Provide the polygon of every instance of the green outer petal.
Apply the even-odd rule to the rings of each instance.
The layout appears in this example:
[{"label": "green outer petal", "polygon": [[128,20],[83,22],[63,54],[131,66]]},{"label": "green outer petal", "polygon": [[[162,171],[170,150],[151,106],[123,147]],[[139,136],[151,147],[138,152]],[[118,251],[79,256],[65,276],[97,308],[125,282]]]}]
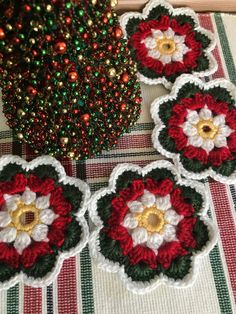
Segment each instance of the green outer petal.
[{"label": "green outer petal", "polygon": [[200,251],[201,251],[204,246],[206,245],[210,238],[209,237],[209,231],[207,225],[205,225],[203,221],[198,218],[196,223],[193,229],[193,235],[197,243],[197,245],[195,249],[194,250],[195,252]]},{"label": "green outer petal", "polygon": [[72,210],[73,212],[77,212],[80,207],[81,209],[81,203],[83,198],[83,194],[79,189],[78,187],[68,184],[66,185],[62,184],[63,191],[63,195],[66,199],[72,206]]},{"label": "green outer petal", "polygon": [[5,263],[4,262],[0,262],[0,282],[5,283],[3,282],[8,281],[13,277],[19,272],[18,270],[13,268],[9,266]]},{"label": "green outer petal", "polygon": [[12,164],[10,161],[10,163],[4,166],[4,167],[0,173],[0,181],[2,182],[7,181],[11,181],[12,177],[19,173],[25,173],[25,171],[22,167],[22,166],[12,162]]},{"label": "green outer petal", "polygon": [[43,180],[43,179],[50,178],[56,181],[60,180],[59,179],[59,175],[55,168],[53,166],[49,165],[41,165],[33,169],[30,173],[34,174],[35,175],[39,178]]},{"label": "green outer petal", "polygon": [[113,210],[112,205],[111,203],[112,199],[116,197],[116,194],[114,193],[110,193],[112,194],[107,194],[99,199],[98,198],[97,205],[97,211],[100,218],[103,222],[105,226],[109,218]]},{"label": "green outer petal", "polygon": [[129,264],[125,265],[125,272],[132,280],[137,282],[142,281],[142,282],[149,281],[155,278],[160,272],[156,269],[157,270],[150,268],[151,267],[144,263],[143,263],[138,263],[140,264],[134,265]]},{"label": "green outer petal", "polygon": [[175,280],[179,280],[178,279],[182,280],[190,272],[192,260],[191,262],[191,254],[188,255],[179,257],[178,257],[174,260],[172,262],[169,268],[165,270],[164,268],[162,271],[162,273],[166,275],[167,277],[172,278]]},{"label": "green outer petal", "polygon": [[158,138],[160,143],[164,148],[166,150],[172,153],[178,153],[178,149],[177,151],[176,146],[174,140],[170,137],[169,137],[168,133],[167,128],[163,128],[160,133]]},{"label": "green outer petal", "polygon": [[82,228],[77,220],[73,217],[73,219],[71,223],[68,226],[65,232],[65,240],[59,251],[68,251],[73,248],[81,241],[82,229]]},{"label": "green outer petal", "polygon": [[133,17],[129,19],[127,24],[126,27],[126,31],[128,35],[128,37],[131,37],[136,31],[137,33],[138,27],[139,25],[142,20],[138,18],[134,17]]},{"label": "green outer petal", "polygon": [[55,254],[49,254],[42,256],[39,257],[36,262],[32,267],[25,269],[27,268],[23,268],[23,271],[27,276],[32,277],[35,279],[42,278],[52,271],[55,265],[57,257],[58,256],[54,253]]}]

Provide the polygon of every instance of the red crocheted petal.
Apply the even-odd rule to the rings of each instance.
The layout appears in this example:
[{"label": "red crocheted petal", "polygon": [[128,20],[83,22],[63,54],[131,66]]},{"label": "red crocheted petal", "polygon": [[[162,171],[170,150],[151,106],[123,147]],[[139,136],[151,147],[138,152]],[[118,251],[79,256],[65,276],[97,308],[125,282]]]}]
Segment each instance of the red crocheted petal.
[{"label": "red crocheted petal", "polygon": [[55,188],[55,184],[53,179],[49,178],[45,179],[42,183],[41,188],[39,192],[43,195],[47,195],[52,192]]},{"label": "red crocheted petal", "polygon": [[203,108],[205,105],[204,95],[203,95],[200,93],[196,93],[194,97],[195,98],[185,98],[181,99],[181,103],[187,108],[185,109],[193,110],[197,110]]},{"label": "red crocheted petal", "polygon": [[208,162],[208,155],[206,151],[204,149],[192,146],[191,144],[184,149],[184,154],[183,152],[184,157],[188,158],[189,159],[196,159],[204,164],[207,164]]},{"label": "red crocheted petal", "polygon": [[168,178],[161,180],[163,181],[158,182],[150,178],[147,178],[146,181],[145,188],[152,193],[163,197],[169,194],[170,194],[173,189],[173,182],[169,179]]},{"label": "red crocheted petal", "polygon": [[129,253],[133,246],[133,242],[132,238],[128,232],[127,229],[120,225],[116,225],[118,226],[113,226],[112,228],[108,229],[103,228],[103,232],[107,232],[106,233],[111,239],[119,241],[120,246],[122,251],[122,254],[125,256]]},{"label": "red crocheted petal", "polygon": [[143,60],[139,60],[142,62],[142,65],[151,69],[155,72],[159,74],[162,74],[164,70],[165,67],[164,66],[161,61],[160,61],[156,59],[151,58],[153,57],[146,56]]},{"label": "red crocheted petal", "polygon": [[229,111],[226,116],[226,123],[231,129],[236,130],[236,109],[232,109],[234,110]]},{"label": "red crocheted petal", "polygon": [[49,240],[50,245],[54,245],[58,247],[61,247],[63,244],[65,240],[65,232],[62,230],[58,228],[51,226],[48,233],[47,237]]},{"label": "red crocheted petal", "polygon": [[144,185],[143,180],[139,179],[135,180],[131,183],[131,189],[134,194],[135,194],[136,198],[137,198],[143,195],[144,191]]},{"label": "red crocheted petal", "polygon": [[182,246],[186,248],[195,248],[197,243],[193,235],[193,229],[196,223],[197,219],[195,218],[183,218],[185,219],[181,220],[177,227],[177,231],[176,234]]},{"label": "red crocheted petal", "polygon": [[185,202],[182,192],[180,188],[175,188],[171,194],[171,202],[172,206],[176,211],[179,215],[182,215],[187,217],[192,216],[193,212],[194,214],[194,209],[192,205]]},{"label": "red crocheted petal", "polygon": [[171,76],[173,74],[186,71],[187,69],[184,63],[180,62],[172,62],[170,63],[165,65],[164,68],[164,72],[166,76]]},{"label": "red crocheted petal", "polygon": [[113,210],[109,219],[108,220],[108,224],[113,225],[118,225],[122,223],[124,219],[126,214],[127,214],[128,208],[127,204],[122,197],[117,197],[112,200],[112,204]]},{"label": "red crocheted petal", "polygon": [[61,215],[61,216],[65,216],[70,212],[72,208],[71,204],[67,201],[66,200],[63,195],[63,189],[60,187],[52,191],[50,198],[50,205],[52,206],[55,213]]},{"label": "red crocheted petal", "polygon": [[59,229],[63,231],[65,231],[66,228],[68,224],[72,221],[72,217],[59,217],[55,219],[50,227],[53,227]]},{"label": "red crocheted petal", "polygon": [[236,132],[232,133],[228,138],[227,143],[230,151],[232,152],[236,152]]},{"label": "red crocheted petal", "polygon": [[24,192],[27,185],[27,179],[23,174],[19,173],[15,175],[10,182],[0,182],[0,189],[3,195],[4,194],[9,194],[11,195]]},{"label": "red crocheted petal", "polygon": [[28,268],[34,265],[38,257],[48,254],[52,254],[53,252],[53,251],[47,242],[33,242],[32,244],[25,249],[24,250],[21,256],[21,262],[23,266],[23,267]]},{"label": "red crocheted petal", "polygon": [[28,186],[30,189],[32,191],[36,193],[40,191],[41,188],[42,180],[37,177],[37,176],[30,174],[28,180]]},{"label": "red crocheted petal", "polygon": [[199,51],[200,52],[202,47],[202,43],[196,40],[195,35],[195,33],[193,32],[191,32],[187,34],[185,38],[185,44],[191,49],[195,51]]},{"label": "red crocheted petal", "polygon": [[209,154],[209,162],[214,166],[219,167],[224,161],[229,160],[233,160],[233,157],[230,151],[227,147],[222,147],[212,150]]},{"label": "red crocheted petal", "polygon": [[[172,109],[172,113],[175,115],[185,116],[184,117],[187,115],[187,110],[184,104],[180,103],[176,103],[173,107]],[[191,100],[190,98],[189,100]],[[182,100],[181,101],[182,103]]]},{"label": "red crocheted petal", "polygon": [[5,200],[3,196],[3,194],[0,190],[0,206],[2,206],[5,202]]},{"label": "red crocheted petal", "polygon": [[149,26],[150,24],[151,28],[155,28],[160,30],[163,31],[167,30],[170,26],[171,24],[171,20],[169,16],[165,15],[162,15],[160,19],[156,25],[156,28],[154,22],[155,21],[149,21]]},{"label": "red crocheted petal", "polygon": [[176,147],[176,149],[180,151],[184,149],[187,146],[188,140],[185,134],[184,133],[182,128],[177,126],[173,126],[168,129],[168,134],[170,138],[174,139]]},{"label": "red crocheted petal", "polygon": [[187,111],[184,105],[178,103],[174,105],[172,111],[173,115],[170,118],[168,122],[168,126],[178,126],[182,125],[185,121],[185,119],[187,115]]},{"label": "red crocheted petal", "polygon": [[184,63],[187,68],[193,69],[197,67],[197,61],[198,57],[202,54],[201,53],[200,51],[190,50],[192,51],[187,52],[184,57]]},{"label": "red crocheted petal", "polygon": [[173,31],[179,35],[186,35],[192,30],[192,26],[190,24],[186,23],[182,25],[179,24],[176,19],[172,19],[170,25],[173,30]]},{"label": "red crocheted petal", "polygon": [[150,248],[144,247],[140,245],[136,245],[129,253],[129,259],[131,264],[134,265],[139,264],[137,263],[143,262],[148,265],[153,269],[157,268],[157,259],[155,253]]},{"label": "red crocheted petal", "polygon": [[179,242],[173,241],[175,242],[169,242],[160,247],[158,251],[157,261],[162,265],[162,267],[166,269],[170,267],[171,264],[174,259],[180,256],[183,256],[188,254],[188,250],[187,252],[184,248],[183,249]]},{"label": "red crocheted petal", "polygon": [[1,242],[0,245],[0,261],[5,263],[11,267],[15,269],[19,267],[20,259],[20,257],[18,253],[14,247],[5,243]]}]

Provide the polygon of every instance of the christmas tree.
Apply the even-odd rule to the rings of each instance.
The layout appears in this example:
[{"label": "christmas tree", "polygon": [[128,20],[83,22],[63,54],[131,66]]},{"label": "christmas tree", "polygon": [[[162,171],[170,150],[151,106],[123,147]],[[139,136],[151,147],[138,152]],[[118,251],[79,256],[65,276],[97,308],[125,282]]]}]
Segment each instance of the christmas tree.
[{"label": "christmas tree", "polygon": [[85,159],[99,153],[104,149],[108,149],[117,144],[117,139],[131,127],[139,117],[141,100],[139,83],[137,82],[135,66],[131,59],[129,51],[123,38],[117,15],[113,12],[110,0],[81,0],[77,1],[67,0],[33,0],[29,1],[15,0],[0,0],[0,85],[2,89],[2,93],[4,112],[9,124],[18,140],[27,143],[34,148],[35,152],[78,159]]}]

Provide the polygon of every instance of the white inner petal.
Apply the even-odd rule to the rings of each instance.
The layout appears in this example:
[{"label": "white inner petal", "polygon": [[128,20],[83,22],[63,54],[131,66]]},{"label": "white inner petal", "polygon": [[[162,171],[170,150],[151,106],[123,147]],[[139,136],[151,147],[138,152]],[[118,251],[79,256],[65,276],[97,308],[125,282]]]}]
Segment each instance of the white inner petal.
[{"label": "white inner petal", "polygon": [[208,109],[206,105],[205,107],[200,110],[199,115],[200,119],[204,120],[208,120],[212,118],[212,114],[211,110]]},{"label": "white inner petal", "polygon": [[225,115],[221,114],[222,115],[218,115],[213,118],[213,124],[216,126],[221,127],[225,126]]},{"label": "white inner petal", "polygon": [[5,208],[9,211],[15,211],[17,208],[17,202],[20,201],[21,197],[21,196],[17,194],[13,195],[4,194],[5,204]]},{"label": "white inner petal", "polygon": [[17,230],[13,227],[8,227],[4,228],[4,229],[0,231],[0,241],[2,242],[9,243],[13,242],[16,238],[17,234]]},{"label": "white inner petal", "polygon": [[221,134],[219,134],[215,137],[214,144],[217,148],[218,148],[227,146],[227,142],[226,137]]},{"label": "white inner petal", "polygon": [[156,204],[157,208],[163,211],[167,210],[171,208],[170,195],[168,195],[164,197],[157,197],[156,202]]},{"label": "white inner petal", "polygon": [[189,122],[185,122],[184,124],[183,122],[182,129],[183,127],[183,132],[188,136],[192,136],[197,135],[197,128],[190,123]]},{"label": "white inner petal", "polygon": [[155,49],[157,45],[156,41],[152,36],[151,38],[150,36],[146,38],[141,42],[144,43],[147,49]]},{"label": "white inner petal", "polygon": [[181,43],[182,45],[185,41],[185,36],[181,36],[175,35],[174,38],[175,43],[177,44]]},{"label": "white inner petal", "polygon": [[138,226],[138,222],[136,218],[135,220],[135,216],[132,214],[127,214],[124,219],[123,223],[122,223],[124,227],[131,229],[133,229],[137,227]]},{"label": "white inner petal", "polygon": [[45,209],[49,208],[50,204],[50,194],[46,196],[44,196],[38,197],[35,202],[36,207],[39,209]]},{"label": "white inner petal", "polygon": [[173,30],[170,28],[168,28],[167,31],[164,31],[164,36],[168,38],[169,39],[174,39],[175,34]]},{"label": "white inner petal", "polygon": [[8,212],[4,211],[0,211],[0,227],[5,227],[11,222],[11,218]]},{"label": "white inner petal", "polygon": [[43,241],[47,239],[48,230],[48,226],[44,224],[39,224],[37,225],[33,228],[32,233],[31,235],[34,240],[37,241]]},{"label": "white inner petal", "polygon": [[132,238],[134,242],[134,245],[145,243],[148,239],[148,233],[146,229],[144,228],[137,228],[133,230],[132,234]]},{"label": "white inner petal", "polygon": [[162,245],[163,241],[164,240],[162,235],[158,233],[155,233],[150,236],[149,237],[147,241],[147,246],[152,249],[155,250],[156,250]]},{"label": "white inner petal", "polygon": [[152,29],[152,35],[155,39],[159,39],[164,37],[164,35],[162,31],[154,29]]},{"label": "white inner petal", "polygon": [[160,59],[160,60],[164,65],[167,64],[171,63],[172,61],[172,56],[170,55],[161,55],[159,59]]},{"label": "white inner petal", "polygon": [[53,221],[54,221],[57,216],[51,209],[45,209],[43,210],[42,210],[40,214],[40,218],[41,222],[47,225],[51,225]]},{"label": "white inner petal", "polygon": [[179,51],[176,51],[172,56],[172,60],[178,62],[182,62],[183,60],[183,53]]},{"label": "white inner petal", "polygon": [[144,206],[149,207],[153,206],[155,203],[156,199],[155,195],[146,190],[144,190],[144,194],[141,197],[141,201]]},{"label": "white inner petal", "polygon": [[129,208],[131,212],[135,213],[139,213],[143,212],[144,208],[142,203],[138,201],[131,201],[133,202],[128,202],[127,205]]},{"label": "white inner petal", "polygon": [[221,126],[219,131],[221,135],[226,137],[230,136],[230,134],[234,131],[228,126],[226,125],[222,127]]},{"label": "white inner petal", "polygon": [[213,140],[209,139],[203,139],[203,143],[201,147],[208,152],[209,152],[214,149],[214,147],[215,145]]},{"label": "white inner petal", "polygon": [[176,213],[177,212],[171,209],[167,211],[166,210],[165,216],[165,220],[170,224],[175,226],[178,225],[179,222],[181,221],[182,217]]},{"label": "white inner petal", "polygon": [[190,124],[194,124],[196,125],[199,121],[199,116],[197,112],[198,111],[192,110],[190,111],[189,111],[186,118],[187,120]]},{"label": "white inner petal", "polygon": [[163,236],[165,241],[170,242],[176,239],[176,231],[175,227],[169,224],[166,224],[164,227],[163,232]]},{"label": "white inner petal", "polygon": [[26,189],[22,195],[21,198],[22,202],[23,202],[27,205],[29,205],[33,203],[36,199],[36,193],[31,191],[29,188],[26,188]]},{"label": "white inner petal", "polygon": [[193,145],[195,147],[201,147],[203,143],[203,138],[200,136],[196,135],[194,136],[190,136],[188,139],[188,143],[189,145]]},{"label": "white inner petal", "polygon": [[162,54],[158,51],[160,50],[152,49],[148,51],[148,56],[152,57],[154,59],[159,59],[161,55]]},{"label": "white inner petal", "polygon": [[31,242],[31,239],[29,235],[27,234],[29,233],[24,232],[20,232],[17,236],[15,242],[14,241],[14,246],[20,255],[21,253],[22,255],[22,252],[25,248],[29,246]]}]

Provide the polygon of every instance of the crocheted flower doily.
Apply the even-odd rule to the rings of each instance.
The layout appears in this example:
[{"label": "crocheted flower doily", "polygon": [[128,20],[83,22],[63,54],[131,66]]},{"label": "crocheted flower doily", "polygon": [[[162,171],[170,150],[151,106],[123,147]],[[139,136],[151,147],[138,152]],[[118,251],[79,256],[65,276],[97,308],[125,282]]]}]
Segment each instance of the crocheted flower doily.
[{"label": "crocheted flower doily", "polygon": [[130,164],[122,164],[117,166],[112,173],[109,183],[109,187],[102,189],[94,194],[89,204],[89,211],[92,222],[97,226],[90,239],[90,246],[91,254],[98,263],[99,267],[110,272],[117,272],[128,289],[137,294],[142,294],[152,290],[162,283],[177,287],[185,287],[192,284],[196,276],[199,257],[208,253],[216,242],[216,235],[215,228],[206,215],[208,207],[208,201],[202,184],[181,179],[174,166],[169,161],[156,161],[143,168]]},{"label": "crocheted flower doily", "polygon": [[19,157],[10,155],[0,158],[0,281],[0,289],[6,289],[18,282],[22,282],[33,287],[39,287],[50,284],[58,274],[64,260],[81,251],[88,241],[89,231],[84,215],[90,194],[87,184],[78,179],[67,177],[62,165],[52,157],[45,156],[36,159],[29,163]]},{"label": "crocheted flower doily", "polygon": [[213,74],[217,69],[217,65],[216,61],[211,53],[215,46],[215,40],[213,34],[200,26],[198,19],[194,11],[188,8],[182,8],[174,9],[170,4],[163,0],[153,0],[147,4],[142,13],[133,12],[122,15],[120,21],[124,34],[128,39],[133,58],[137,63],[140,80],[147,84],[164,84],[166,88],[170,88],[178,76],[184,73],[191,73],[199,77],[207,76]]},{"label": "crocheted flower doily", "polygon": [[228,81],[223,79],[214,80],[208,83],[205,83],[191,75],[184,75],[178,79],[174,85],[170,95],[158,98],[153,103],[151,107],[151,113],[156,125],[152,137],[154,147],[162,154],[169,158],[173,159],[179,169],[180,173],[189,178],[201,180],[209,176],[223,183],[229,184],[236,182],[236,108],[235,104],[236,94],[236,89],[234,85]]}]

